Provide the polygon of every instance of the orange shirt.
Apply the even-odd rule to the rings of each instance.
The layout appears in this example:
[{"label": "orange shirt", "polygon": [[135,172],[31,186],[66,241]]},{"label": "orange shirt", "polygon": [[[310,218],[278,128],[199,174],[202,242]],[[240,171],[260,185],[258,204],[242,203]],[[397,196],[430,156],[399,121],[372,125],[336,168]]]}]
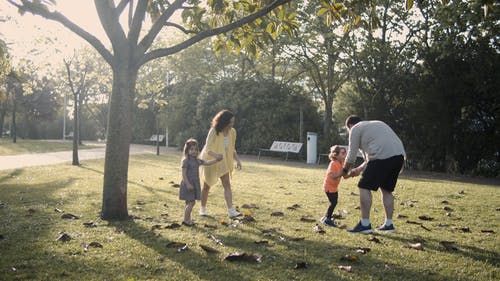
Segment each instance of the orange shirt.
[{"label": "orange shirt", "polygon": [[331,175],[335,173],[336,174],[340,173],[342,170],[342,163],[337,160],[334,160],[330,162],[327,170],[327,174],[324,181],[323,188],[325,192],[329,192],[331,193],[338,192],[338,186],[340,182],[341,178],[333,179]]}]

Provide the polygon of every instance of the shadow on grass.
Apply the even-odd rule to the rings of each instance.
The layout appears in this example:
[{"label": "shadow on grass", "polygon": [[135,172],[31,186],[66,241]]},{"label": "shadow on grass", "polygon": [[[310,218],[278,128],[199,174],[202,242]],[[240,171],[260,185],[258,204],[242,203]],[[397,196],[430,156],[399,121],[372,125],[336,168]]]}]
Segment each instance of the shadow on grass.
[{"label": "shadow on grass", "polygon": [[492,178],[479,177],[463,176],[444,173],[427,172],[419,171],[404,170],[401,176],[402,179],[406,179],[423,182],[438,182],[447,181],[460,183],[475,184],[485,185],[495,187],[500,187],[500,179]]},{"label": "shadow on grass", "polygon": [[[378,260],[375,252],[360,256],[360,262],[352,263],[339,260],[343,255],[356,253],[354,248],[336,244],[332,241],[316,241],[306,239],[302,241],[288,241],[281,239],[279,232],[269,236],[263,236],[261,228],[254,223],[245,225],[245,229],[235,228],[233,233],[217,233],[219,229],[209,229],[199,225],[191,228],[182,227],[174,230],[158,233],[139,224],[132,220],[123,222],[110,222],[110,225],[123,232],[131,238],[152,249],[165,258],[176,263],[201,279],[210,280],[238,280],[242,281],[259,280],[352,280],[351,274],[355,274],[357,278],[368,280],[414,280],[439,280],[455,280],[455,277],[442,276],[434,272],[422,273],[391,264],[389,269],[384,261]],[[223,256],[235,252],[251,254],[256,253],[262,255],[262,263],[248,262],[231,262],[223,260]],[[188,235],[193,241],[172,241],[166,238],[171,231],[194,232]],[[174,249],[167,248],[168,242],[178,242],[187,243],[191,250],[184,252],[178,252]],[[200,243],[215,248],[222,253],[216,254],[209,254],[199,250]],[[211,238],[201,239],[194,238],[196,233],[206,236],[213,235],[222,241],[223,245],[216,245]],[[352,265],[355,273],[348,273],[338,269],[337,265]],[[265,245],[255,243],[256,239],[244,237],[249,233],[254,237],[258,237],[271,242]],[[305,262],[309,265],[307,269],[294,269],[295,264],[299,262]],[[180,277],[171,272],[167,279]],[[175,236],[180,233],[171,233]]]}]

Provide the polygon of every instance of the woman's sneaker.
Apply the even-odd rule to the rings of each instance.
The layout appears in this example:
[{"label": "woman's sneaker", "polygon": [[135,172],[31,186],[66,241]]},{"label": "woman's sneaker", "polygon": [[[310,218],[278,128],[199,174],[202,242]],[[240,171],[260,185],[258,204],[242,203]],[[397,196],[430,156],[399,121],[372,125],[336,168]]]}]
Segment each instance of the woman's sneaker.
[{"label": "woman's sneaker", "polygon": [[352,229],[348,230],[348,232],[354,233],[358,233],[367,234],[372,233],[372,231],[371,224],[370,224],[367,226],[362,226],[361,221]]},{"label": "woman's sneaker", "polygon": [[376,231],[387,232],[395,232],[395,229],[393,224],[389,225],[383,224],[383,225],[377,228],[376,227]]},{"label": "woman's sneaker", "polygon": [[242,215],[241,213],[233,209],[228,209],[228,214],[229,218],[234,218]]}]

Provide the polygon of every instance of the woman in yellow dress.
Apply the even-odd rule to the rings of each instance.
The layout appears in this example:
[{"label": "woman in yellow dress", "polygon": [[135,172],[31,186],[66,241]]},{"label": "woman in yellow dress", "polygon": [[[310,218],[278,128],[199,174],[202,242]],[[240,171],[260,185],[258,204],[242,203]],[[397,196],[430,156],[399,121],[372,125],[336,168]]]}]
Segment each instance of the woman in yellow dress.
[{"label": "woman in yellow dress", "polygon": [[231,179],[231,175],[233,171],[233,161],[237,162],[236,169],[241,169],[241,163],[235,148],[236,135],[236,131],[233,127],[235,119],[234,114],[228,110],[220,110],[212,120],[211,127],[208,133],[205,144],[201,154],[201,158],[206,161],[217,158],[218,155],[222,156],[222,161],[210,166],[202,166],[201,177],[203,184],[201,195],[201,200],[200,215],[207,216],[206,209],[208,196],[210,189],[217,181],[220,178],[224,191],[224,195],[229,217],[232,218],[242,215],[233,208],[232,200]]}]

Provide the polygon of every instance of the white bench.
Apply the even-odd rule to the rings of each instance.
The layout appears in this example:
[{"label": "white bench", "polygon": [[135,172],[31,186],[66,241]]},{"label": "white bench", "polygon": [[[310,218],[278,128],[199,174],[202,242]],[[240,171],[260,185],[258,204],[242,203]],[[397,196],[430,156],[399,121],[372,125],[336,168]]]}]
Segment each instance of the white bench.
[{"label": "white bench", "polygon": [[285,156],[285,161],[289,159],[288,158],[289,153],[293,153],[298,154],[303,144],[302,143],[294,142],[273,141],[272,146],[268,149],[260,148],[259,151],[258,155],[258,159],[260,159],[261,153],[262,152],[276,152],[283,153]]},{"label": "white bench", "polygon": [[153,134],[149,139],[145,139],[146,142],[154,142],[158,141],[159,143],[163,142],[163,141],[165,137],[165,135],[159,135]]}]

